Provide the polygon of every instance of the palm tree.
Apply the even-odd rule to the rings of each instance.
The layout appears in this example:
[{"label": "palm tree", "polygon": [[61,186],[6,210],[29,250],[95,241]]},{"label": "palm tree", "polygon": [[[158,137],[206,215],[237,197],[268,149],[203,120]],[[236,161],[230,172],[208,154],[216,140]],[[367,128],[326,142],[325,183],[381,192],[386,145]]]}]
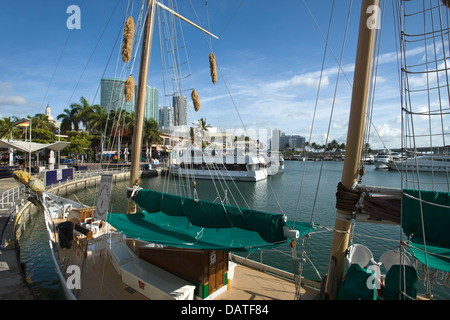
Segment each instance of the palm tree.
[{"label": "palm tree", "polygon": [[77,110],[76,108],[72,107],[69,109],[64,109],[64,113],[58,115],[56,119],[61,120],[62,118],[61,125],[61,129],[63,132],[67,132],[73,130],[77,131],[79,130],[78,121],[76,120]]},{"label": "palm tree", "polygon": [[106,135],[107,136],[111,133],[111,129],[108,125],[108,121],[109,117],[108,113],[106,112],[104,108],[98,105],[95,105],[92,107],[94,112],[91,113],[89,121],[89,125],[92,133],[96,136],[94,148],[99,151],[103,154],[104,141]]},{"label": "palm tree", "polygon": [[143,128],[143,137],[147,142],[148,145],[150,145],[150,149],[153,144],[156,144],[156,147],[162,141],[161,134],[158,123],[152,118],[148,118],[150,119],[144,119]]},{"label": "palm tree", "polygon": [[14,123],[16,120],[12,121],[11,118],[12,117],[2,117],[4,118],[0,120],[0,138],[3,139],[3,138],[12,139],[16,132],[15,128]]},{"label": "palm tree", "polygon": [[193,146],[194,145],[195,137],[195,131],[194,127],[190,127],[189,129],[189,133],[191,141],[191,145]]},{"label": "palm tree", "polygon": [[102,135],[105,129],[109,127],[107,125],[109,116],[105,109],[99,105],[95,105],[91,107],[93,112],[90,114],[89,121],[89,127],[91,128],[91,132],[93,133],[100,132]]},{"label": "palm tree", "polygon": [[129,131],[131,135],[131,137],[134,131],[135,120],[136,116],[134,111],[128,112],[127,110],[124,116],[124,129]]},{"label": "palm tree", "polygon": [[94,108],[99,107],[99,105],[90,105],[86,98],[82,97],[80,99],[80,104],[76,103],[72,103],[70,107],[76,109],[76,114],[75,118],[77,121],[81,121],[86,131],[88,132],[92,131],[88,128],[88,124],[91,116],[94,111]]},{"label": "palm tree", "polygon": [[202,118],[201,117],[195,125],[195,133],[199,136],[201,137],[202,144],[202,148],[204,148],[206,144],[209,139],[208,129],[211,128],[211,125],[207,123],[206,119]]},{"label": "palm tree", "polygon": [[53,132],[56,130],[56,126],[54,122],[48,120],[48,118],[45,114],[39,113],[38,113],[31,119],[32,123],[32,129],[42,129],[48,131]]}]

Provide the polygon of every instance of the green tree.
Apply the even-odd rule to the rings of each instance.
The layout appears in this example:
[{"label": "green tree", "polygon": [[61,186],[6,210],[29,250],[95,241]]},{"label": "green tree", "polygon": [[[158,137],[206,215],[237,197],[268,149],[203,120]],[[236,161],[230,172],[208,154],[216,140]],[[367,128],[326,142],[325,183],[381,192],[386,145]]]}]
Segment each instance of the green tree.
[{"label": "green tree", "polygon": [[0,138],[3,139],[11,139],[15,137],[17,137],[19,129],[14,126],[15,119],[12,120],[11,117],[3,117],[3,119],[0,119]]},{"label": "green tree", "polygon": [[88,151],[91,147],[91,141],[92,137],[87,134],[89,133],[82,131],[84,132],[79,132],[73,131],[68,133],[68,140],[71,144],[65,149],[68,152],[79,154],[87,155]]},{"label": "green tree", "polygon": [[74,106],[69,109],[65,108],[63,113],[58,115],[56,119],[61,120],[61,131],[66,133],[69,131],[73,130],[78,131],[79,129],[78,121],[76,120],[77,110]]},{"label": "green tree", "polygon": [[153,144],[157,144],[161,143],[162,139],[161,136],[162,132],[159,130],[159,126],[157,122],[152,118],[148,119],[144,119],[143,130],[143,136],[146,141],[151,145]]},{"label": "green tree", "polygon": [[53,132],[56,130],[56,126],[54,122],[50,121],[46,115],[41,113],[38,113],[31,119],[32,123],[32,131],[35,131],[36,129],[40,129],[48,131]]},{"label": "green tree", "polygon": [[92,148],[98,152],[103,152],[104,141],[106,136],[110,135],[112,129],[108,125],[109,115],[104,108],[98,105],[95,105],[92,107],[93,111],[90,116],[89,121],[89,126],[91,130],[92,136],[91,140],[92,144]]},{"label": "green tree", "polygon": [[95,111],[93,110],[99,106],[95,105],[91,106],[85,97],[81,97],[80,99],[80,103],[72,103],[70,107],[75,109],[76,110],[76,114],[75,119],[83,124],[85,131],[89,132],[90,134],[91,130],[91,129],[88,125],[93,112]]},{"label": "green tree", "polygon": [[143,139],[147,141],[147,145],[149,145],[151,150],[151,148],[152,144],[156,144],[156,146],[162,142],[162,140],[161,136],[162,132],[159,130],[159,126],[157,122],[152,118],[148,119],[144,119],[143,128]]},{"label": "green tree", "polygon": [[105,109],[99,105],[95,105],[93,106],[92,107],[92,112],[89,117],[89,125],[91,129],[91,133],[97,133],[104,132],[107,127],[109,116]]},{"label": "green tree", "polygon": [[37,129],[32,129],[32,141],[38,143],[42,143],[46,144],[56,142],[57,140],[55,134],[51,131],[50,131],[46,129],[35,128]]},{"label": "green tree", "polygon": [[191,146],[195,145],[194,144],[195,138],[195,131],[194,127],[190,127],[189,130],[189,134],[191,141]]},{"label": "green tree", "polygon": [[197,123],[194,123],[195,127],[195,134],[201,138],[202,144],[202,150],[206,146],[209,140],[209,136],[208,131],[210,127],[211,129],[211,125],[207,123],[206,119],[202,118],[200,118]]}]

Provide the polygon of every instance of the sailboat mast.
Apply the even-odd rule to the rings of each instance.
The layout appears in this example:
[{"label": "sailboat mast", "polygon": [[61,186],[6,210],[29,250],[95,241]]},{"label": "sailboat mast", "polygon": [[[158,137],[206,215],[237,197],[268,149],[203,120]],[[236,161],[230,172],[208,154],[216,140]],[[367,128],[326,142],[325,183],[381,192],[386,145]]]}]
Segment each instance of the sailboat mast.
[{"label": "sailboat mast", "polygon": [[[145,20],[143,40],[141,55],[140,67],[137,92],[137,101],[135,115],[135,124],[133,132],[133,139],[131,159],[131,164],[129,186],[132,187],[136,184],[139,177],[142,141],[142,132],[144,113],[144,108],[146,96],[146,91],[149,62],[152,40],[154,23],[155,7],[155,0],[147,0],[147,12]],[[136,204],[130,201],[128,204],[128,213],[136,213]]]},{"label": "sailboat mast", "polygon": [[[361,8],[360,21],[353,87],[346,146],[346,151],[341,182],[347,189],[353,188],[357,180],[363,140],[366,110],[369,90],[375,32],[378,14],[378,0],[363,0]],[[335,225],[335,229],[330,258],[326,289],[329,298],[334,300],[337,296],[337,285],[342,281],[351,224],[350,219],[346,219],[353,211],[337,210]]]}]

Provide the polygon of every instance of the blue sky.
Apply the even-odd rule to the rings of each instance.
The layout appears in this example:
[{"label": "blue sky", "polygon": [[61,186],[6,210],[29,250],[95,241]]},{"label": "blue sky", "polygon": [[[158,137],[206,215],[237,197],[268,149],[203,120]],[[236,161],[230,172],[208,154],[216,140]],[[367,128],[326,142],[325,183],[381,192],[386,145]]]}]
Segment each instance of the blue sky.
[{"label": "blue sky", "polygon": [[[211,125],[227,129],[243,128],[240,118],[247,129],[280,129],[289,134],[299,134],[309,138],[325,45],[322,33],[326,34],[330,17],[332,0],[288,0],[284,1],[252,0],[207,0],[207,7],[204,0],[178,1],[178,11],[189,19],[220,36],[220,40],[206,38],[201,32],[185,23],[181,23],[189,64],[184,66],[183,74],[191,74],[182,84],[185,90],[196,89],[200,96],[201,108],[197,113],[189,103],[189,125],[203,116]],[[126,16],[128,1],[122,0],[36,0],[10,1],[0,0],[0,25],[3,29],[0,56],[0,113],[2,117],[14,115],[20,117],[44,112],[46,105],[50,105],[54,117],[84,96],[93,104],[100,102],[99,84],[102,77],[127,77],[130,71],[123,68],[123,63],[118,57],[120,44],[114,45]],[[375,147],[398,147],[400,143],[400,103],[391,1],[387,1],[385,12],[385,22],[378,75],[378,83],[373,122],[384,143],[376,137],[370,139],[370,144]],[[336,59],[340,59],[350,1],[338,0],[335,5],[329,46],[336,57],[327,51],[312,138],[316,143],[325,143],[338,71]],[[329,137],[345,143],[353,74],[360,7],[360,1],[353,2],[342,64],[345,75],[340,74]],[[156,22],[148,84],[160,90],[160,106],[170,103],[164,98],[158,22]],[[210,81],[208,55],[210,50],[209,43],[212,47],[222,74],[215,86]],[[81,11],[81,29],[68,29],[66,23],[71,14],[66,12],[69,5],[78,5]],[[132,12],[136,21],[140,5],[140,1],[135,1]],[[137,82],[138,62],[133,66],[133,76]],[[173,91],[168,87],[167,95]]]}]

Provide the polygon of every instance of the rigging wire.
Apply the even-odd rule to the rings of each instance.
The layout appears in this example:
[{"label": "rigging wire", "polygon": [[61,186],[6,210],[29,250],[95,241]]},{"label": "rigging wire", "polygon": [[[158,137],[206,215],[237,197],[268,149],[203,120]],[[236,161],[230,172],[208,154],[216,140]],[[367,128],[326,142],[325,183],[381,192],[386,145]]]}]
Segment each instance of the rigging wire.
[{"label": "rigging wire", "polygon": [[[228,85],[224,77],[219,64],[216,57],[216,63],[217,69],[218,69],[222,79],[225,87],[231,100],[237,114],[240,120],[242,126],[247,136],[249,136],[248,130],[247,129],[240,114],[239,110],[235,102]],[[270,183],[270,181],[268,181],[268,185],[275,200],[279,210],[282,215],[285,215],[276,195]],[[210,50],[210,52],[213,52],[212,46],[207,37],[206,34],[203,34],[205,38],[206,43]],[[192,1],[190,0],[192,8],[197,19],[199,25],[201,26],[201,23],[195,10],[192,4]],[[240,7],[239,5],[238,9],[238,11]],[[236,10],[235,15],[237,12]],[[242,6],[242,1],[241,4]]]},{"label": "rigging wire", "polygon": [[[325,146],[329,138],[334,108],[336,99],[337,91],[341,70],[344,53],[345,46],[349,27],[350,17],[353,1],[350,1],[347,17],[346,27],[344,33],[344,37],[342,45],[341,53],[335,87],[332,105],[331,108],[328,126],[327,130]],[[319,188],[321,180],[323,170],[324,160],[322,159],[317,182],[316,189],[310,219],[310,225],[312,225],[315,211],[315,207],[317,202],[317,198],[319,193]],[[331,27],[331,23],[333,16],[334,0],[330,15],[329,27],[327,37],[329,36],[329,32]],[[306,238],[303,246],[304,248],[302,252],[305,254],[308,246],[308,238]],[[324,57],[323,60],[322,71],[325,60],[326,50],[328,42],[328,38],[325,45]],[[301,264],[300,271],[300,283],[299,288],[301,284],[301,279],[303,268],[303,264]],[[315,111],[317,106],[320,88],[320,84],[318,90],[316,100],[316,104]],[[312,130],[310,134],[310,138],[311,140]],[[313,120],[314,123],[314,117]],[[300,297],[300,295],[297,296]]]},{"label": "rigging wire", "polygon": [[[419,144],[419,138],[428,137],[428,145],[432,148],[434,142],[433,137],[438,135],[432,131],[434,124],[431,117],[437,114],[430,109],[434,103],[439,104],[440,126],[440,135],[442,135],[442,142],[445,146],[444,115],[448,112],[443,107],[444,102],[442,89],[447,90],[446,95],[450,97],[448,86],[447,60],[446,43],[443,35],[448,35],[448,16],[447,20],[447,26],[444,26],[441,11],[442,4],[435,6],[431,0],[427,3],[423,0],[421,9],[411,13],[406,13],[406,3],[400,5],[398,12],[402,33],[401,41],[402,65],[402,137],[402,150],[407,146],[413,150],[416,168],[410,176],[407,170],[402,171],[402,184],[410,182],[410,177],[416,184],[419,191],[419,201],[425,256],[424,266],[427,274],[426,279],[427,294],[431,296],[432,279],[428,263],[428,254],[426,236],[424,228],[424,216],[422,195],[420,191],[422,184],[417,157],[417,148]],[[406,61],[407,46],[411,37],[415,37],[413,41],[422,43],[424,50],[423,60],[416,64]],[[415,116],[426,115],[428,120],[429,131],[427,135],[415,134],[415,120]],[[406,28],[415,22],[407,18],[420,15],[423,25],[423,32],[419,34],[406,33]],[[412,103],[414,94],[414,102],[418,98],[417,93],[427,92],[425,99],[428,112],[421,114],[415,110],[421,108],[420,102],[416,105]],[[414,82],[414,75],[422,75],[424,82],[422,89]],[[447,86],[440,85],[442,70],[444,70]],[[420,67],[424,69],[412,72],[411,67]],[[434,175],[431,175],[433,186],[435,185]],[[411,90],[411,85],[416,85],[417,89]],[[447,191],[449,187],[447,170]],[[432,80],[433,72],[436,78]],[[436,44],[440,40],[443,44]],[[439,13],[436,18],[436,9]],[[444,68],[439,66],[444,64]],[[436,82],[436,86],[431,85]],[[437,103],[432,100],[437,99]]]}]

